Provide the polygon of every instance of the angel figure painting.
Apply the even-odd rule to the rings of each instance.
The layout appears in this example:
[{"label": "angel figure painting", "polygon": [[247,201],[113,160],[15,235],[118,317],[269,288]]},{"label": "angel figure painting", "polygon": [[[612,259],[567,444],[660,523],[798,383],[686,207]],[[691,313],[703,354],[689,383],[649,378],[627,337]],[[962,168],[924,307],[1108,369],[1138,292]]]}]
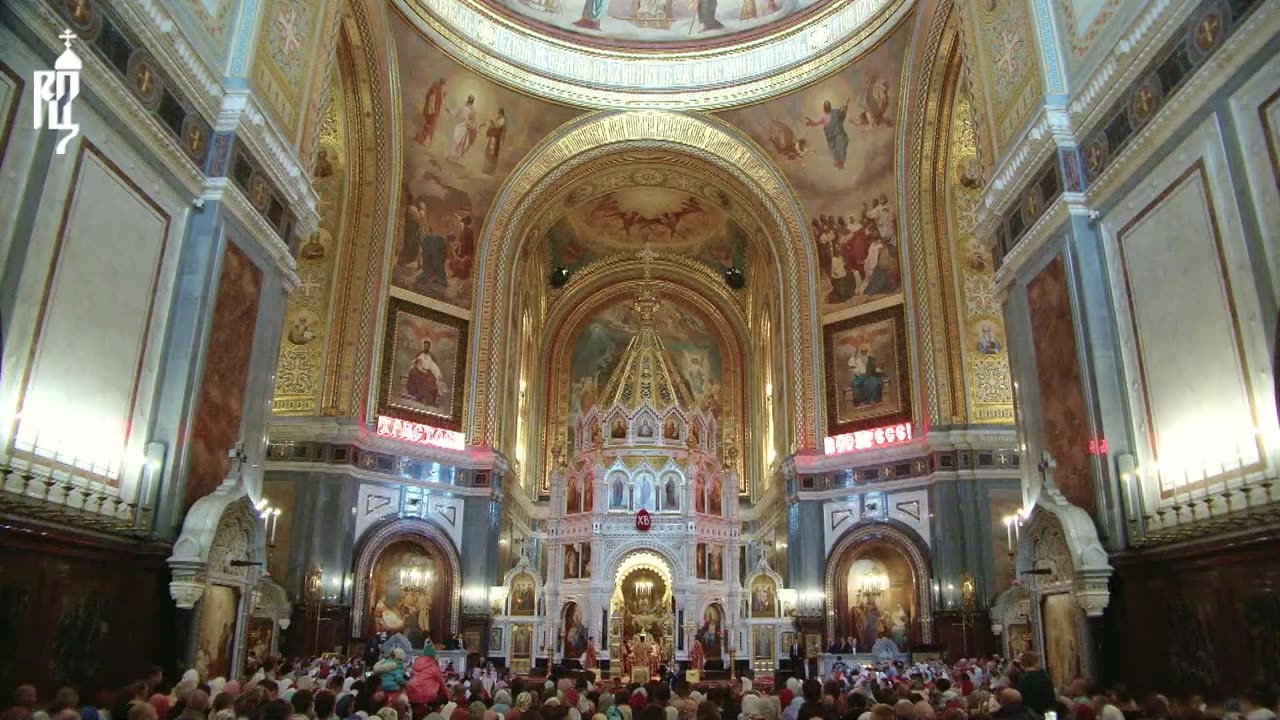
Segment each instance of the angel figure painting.
[{"label": "angel figure painting", "polygon": [[[546,231],[552,264],[574,271],[610,256],[631,255],[647,246],[656,252],[690,256],[721,273],[732,267],[743,268],[748,237],[733,216],[733,206],[729,198],[708,188],[699,195],[663,187],[646,187],[611,190],[580,201],[568,210]],[[663,171],[641,169],[632,174],[632,179],[646,172],[663,176]]]},{"label": "angel figure painting", "polygon": [[401,73],[404,160],[404,178],[401,193],[398,248],[393,254],[392,283],[399,288],[463,308],[471,307],[472,273],[475,264],[480,228],[501,183],[532,147],[545,136],[577,113],[573,110],[531,99],[486,80],[455,63],[397,14],[392,14],[391,29],[401,66],[409,71]]},{"label": "angel figure painting", "polygon": [[723,113],[724,119],[747,132],[769,153],[787,175],[805,207],[810,221],[808,230],[818,250],[820,308],[827,314],[901,292],[900,243],[894,150],[899,116],[898,96],[910,23],[905,23],[890,34],[874,51],[842,72],[801,91],[768,102]]},{"label": "angel figure painting", "polygon": [[489,0],[565,38],[569,43],[586,43],[609,47],[659,47],[688,43],[690,39],[713,42],[726,40],[740,33],[767,31],[775,27],[784,27],[799,14],[823,0]]}]

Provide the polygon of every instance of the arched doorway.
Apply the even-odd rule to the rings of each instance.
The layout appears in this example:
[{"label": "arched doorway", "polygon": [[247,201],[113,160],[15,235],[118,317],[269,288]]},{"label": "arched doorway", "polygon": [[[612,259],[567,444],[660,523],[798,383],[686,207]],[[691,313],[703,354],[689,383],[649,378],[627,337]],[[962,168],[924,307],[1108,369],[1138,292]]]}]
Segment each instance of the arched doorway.
[{"label": "arched doorway", "polygon": [[837,542],[828,559],[826,577],[826,596],[829,602],[826,645],[847,640],[856,644],[857,652],[871,652],[876,642],[883,638],[892,639],[901,651],[932,641],[932,611],[929,584],[930,573],[926,556],[915,533],[890,523],[868,523],[852,528]]},{"label": "arched doorway", "polygon": [[428,638],[439,645],[458,631],[460,608],[460,566],[457,552],[448,536],[430,520],[404,519],[392,521],[372,530],[363,542],[357,556],[355,575],[357,581],[353,611],[353,635],[367,638],[382,632],[390,634],[403,633],[415,648],[421,648]]},{"label": "arched doorway", "polygon": [[610,622],[610,646],[623,654],[629,653],[634,657],[640,656],[641,664],[646,663],[651,654],[656,654],[660,661],[674,657],[675,641],[675,604],[673,592],[673,577],[670,564],[656,552],[634,551],[621,559],[614,574],[609,612]]}]

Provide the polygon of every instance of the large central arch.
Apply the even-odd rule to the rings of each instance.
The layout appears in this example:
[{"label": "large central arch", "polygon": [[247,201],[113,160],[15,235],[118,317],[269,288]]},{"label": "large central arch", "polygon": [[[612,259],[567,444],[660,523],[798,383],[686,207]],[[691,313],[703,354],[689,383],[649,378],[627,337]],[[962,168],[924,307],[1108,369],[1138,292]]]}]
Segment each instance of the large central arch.
[{"label": "large central arch", "polygon": [[510,371],[518,342],[516,273],[522,245],[530,241],[525,230],[559,182],[584,165],[611,153],[660,150],[688,156],[733,176],[745,196],[752,198],[766,224],[774,287],[778,288],[786,363],[780,388],[795,424],[793,438],[797,449],[818,448],[822,430],[815,421],[821,414],[818,385],[822,367],[816,345],[817,332],[816,291],[813,282],[816,264],[802,209],[789,183],[758,146],[727,124],[709,116],[653,111],[595,113],[570,122],[540,144],[510,177],[489,212],[481,242],[474,298],[476,332],[472,338],[471,414],[468,420],[469,443],[496,447],[501,440],[500,399],[514,390]]}]

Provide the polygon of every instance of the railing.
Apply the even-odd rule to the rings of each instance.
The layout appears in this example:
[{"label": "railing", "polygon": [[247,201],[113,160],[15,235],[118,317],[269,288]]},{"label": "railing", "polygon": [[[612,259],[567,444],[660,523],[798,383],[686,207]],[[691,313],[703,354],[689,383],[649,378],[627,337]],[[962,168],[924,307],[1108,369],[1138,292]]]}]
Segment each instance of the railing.
[{"label": "railing", "polygon": [[1168,505],[1162,506],[1153,513],[1144,516],[1142,527],[1138,529],[1136,519],[1129,519],[1134,538],[1132,545],[1137,548],[1156,546],[1205,538],[1280,521],[1280,500],[1273,499],[1271,490],[1276,478],[1264,477],[1261,481],[1233,486],[1223,485],[1215,490],[1206,490],[1196,494],[1190,493]]},{"label": "railing", "polygon": [[65,469],[18,463],[6,458],[0,461],[0,513],[25,518],[141,540],[149,538],[151,508],[127,501],[120,495],[120,489],[106,483],[102,477]]}]

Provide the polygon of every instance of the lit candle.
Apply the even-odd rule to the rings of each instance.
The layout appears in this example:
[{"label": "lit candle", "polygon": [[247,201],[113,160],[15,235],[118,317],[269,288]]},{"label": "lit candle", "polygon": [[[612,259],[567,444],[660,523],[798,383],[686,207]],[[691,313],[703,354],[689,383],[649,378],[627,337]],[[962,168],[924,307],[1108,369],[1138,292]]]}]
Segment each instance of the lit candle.
[{"label": "lit candle", "polygon": [[1135,521],[1139,519],[1141,514],[1137,502],[1137,476],[1135,470],[1125,474],[1122,478],[1126,485],[1129,503],[1129,509],[1131,516]]},{"label": "lit candle", "polygon": [[274,544],[275,542],[276,531],[278,530],[278,523],[279,517],[282,513],[281,509],[277,508],[273,511],[273,516],[275,521],[272,527],[271,534],[271,543]]},{"label": "lit candle", "polygon": [[1003,519],[1006,526],[1008,548],[1011,553],[1013,550],[1013,537],[1012,533],[1013,519],[1011,516],[1007,516]]}]

